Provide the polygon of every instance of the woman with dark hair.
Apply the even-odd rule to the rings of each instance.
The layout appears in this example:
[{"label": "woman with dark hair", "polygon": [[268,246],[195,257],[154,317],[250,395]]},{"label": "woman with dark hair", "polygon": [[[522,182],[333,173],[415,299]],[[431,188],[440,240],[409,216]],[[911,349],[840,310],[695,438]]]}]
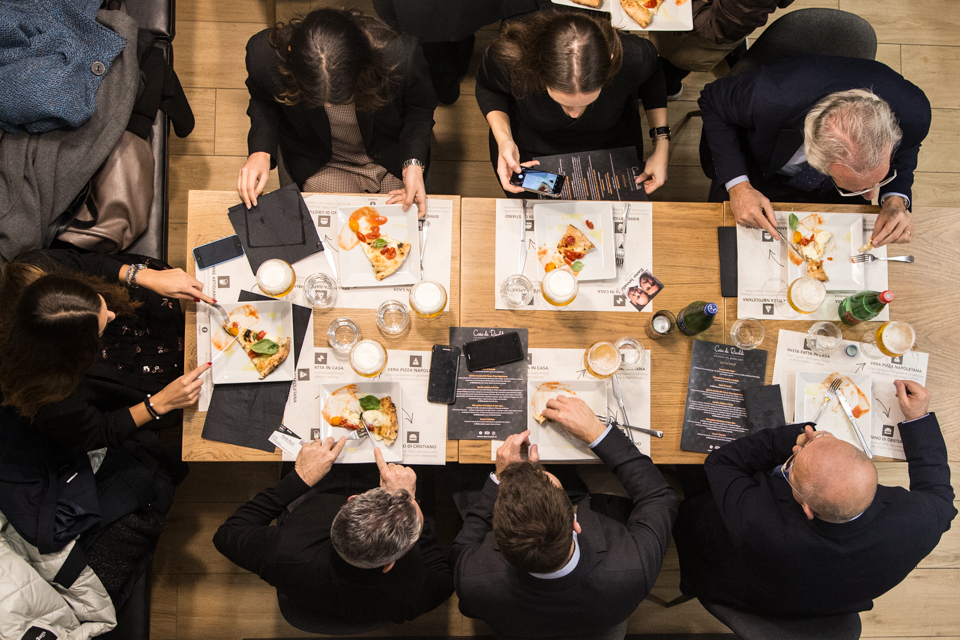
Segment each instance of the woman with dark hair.
[{"label": "woman with dark hair", "polygon": [[650,194],[666,181],[670,139],[667,116],[664,79],[655,48],[649,41],[615,30],[608,21],[578,12],[540,12],[508,23],[485,54],[477,74],[476,99],[490,126],[490,157],[502,186],[510,197],[523,191],[509,183],[510,176],[524,166],[536,166],[533,157],[623,147],[634,143],[641,158],[643,129],[638,106],[642,101],[655,150],[646,161],[644,170],[635,180]]},{"label": "woman with dark hair", "polygon": [[117,448],[141,426],[163,427],[179,424],[178,410],[197,401],[201,384],[197,377],[209,368],[208,363],[183,376],[183,321],[178,299],[214,301],[201,292],[201,283],[179,269],[155,269],[146,264],[126,264],[104,254],[82,254],[67,250],[32,251],[5,265],[0,276],[0,390],[3,402],[70,450],[87,451],[103,447]]},{"label": "woman with dark hair", "polygon": [[413,37],[396,33],[381,21],[354,11],[319,9],[301,19],[257,33],[247,44],[247,86],[251,96],[248,111],[251,121],[248,143],[249,156],[238,177],[238,191],[247,207],[254,206],[280,156],[290,176],[302,191],[390,193],[389,203],[402,202],[405,209],[416,201],[421,216],[426,212],[423,174],[427,165],[436,98],[420,47]]}]

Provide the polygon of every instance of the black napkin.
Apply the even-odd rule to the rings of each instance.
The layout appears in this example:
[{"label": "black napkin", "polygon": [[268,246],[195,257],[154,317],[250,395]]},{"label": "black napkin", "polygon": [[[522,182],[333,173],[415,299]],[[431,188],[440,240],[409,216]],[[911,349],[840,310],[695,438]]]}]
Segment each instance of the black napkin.
[{"label": "black napkin", "polygon": [[292,184],[279,190],[258,197],[258,205],[249,209],[242,203],[229,208],[228,216],[244,249],[252,270],[255,274],[262,263],[269,259],[278,258],[292,264],[324,249],[297,184]]},{"label": "black napkin", "polygon": [[720,266],[720,281],[722,297],[738,297],[738,260],[736,227],[718,227],[719,256]]},{"label": "black napkin", "polygon": [[[215,386],[202,433],[204,439],[228,443],[269,452],[274,452],[274,445],[267,439],[280,425],[292,381],[262,382]],[[294,362],[298,360],[313,309],[293,304]],[[239,297],[240,302],[268,300],[272,298],[241,290]]]},{"label": "black napkin", "polygon": [[743,390],[744,403],[747,414],[747,421],[751,435],[767,428],[783,426],[785,422],[780,385],[769,385],[765,386],[749,387]]}]

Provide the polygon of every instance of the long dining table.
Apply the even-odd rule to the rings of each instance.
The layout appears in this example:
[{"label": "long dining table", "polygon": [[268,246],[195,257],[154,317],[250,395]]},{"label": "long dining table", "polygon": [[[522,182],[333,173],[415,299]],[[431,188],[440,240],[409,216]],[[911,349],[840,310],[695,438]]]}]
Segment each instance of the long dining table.
[{"label": "long dining table", "polygon": [[[450,326],[527,327],[530,348],[557,346],[584,348],[598,340],[613,340],[626,335],[638,337],[651,354],[650,425],[665,432],[663,439],[651,438],[651,456],[656,463],[701,463],[705,455],[679,449],[693,339],[679,334],[659,340],[646,339],[645,328],[653,314],[591,311],[497,310],[494,305],[497,288],[490,249],[495,232],[496,199],[428,196],[453,200],[453,223],[450,308],[437,322],[413,322],[411,330],[395,348],[429,350],[433,344],[448,344]],[[952,320],[960,316],[957,274],[941,267],[957,257],[960,209],[924,209],[916,214],[917,230],[912,244],[889,246],[890,255],[914,254],[917,262],[889,269],[889,284],[897,297],[891,308],[891,319],[909,321],[918,331],[918,349],[931,353],[927,380],[952,459],[960,459],[960,396],[956,376],[951,369],[960,359],[960,350]],[[721,309],[715,324],[697,338],[729,343],[729,328],[737,318],[737,298],[721,298],[717,227],[736,225],[728,204],[653,202],[653,272],[666,286],[651,303],[653,312],[665,308],[675,312],[694,300],[715,301]],[[239,202],[236,192],[190,191],[188,209],[188,257],[194,247],[233,234],[226,210]],[[187,461],[279,461],[280,455],[202,439],[205,414],[193,408],[185,411],[182,456]],[[331,318],[347,315],[356,321],[365,335],[377,335],[374,310],[336,308],[325,312],[315,311],[315,340],[318,345],[325,343],[325,329]],[[490,463],[491,441],[447,440],[447,462]],[[778,329],[807,330],[811,321],[767,321],[767,333],[761,348],[769,351],[765,383],[771,382]],[[775,204],[776,210],[875,213],[878,207],[861,206]],[[186,315],[186,366],[196,364],[196,313],[191,302]],[[864,327],[844,327],[844,338],[858,338]],[[192,258],[187,271],[195,269]]]}]

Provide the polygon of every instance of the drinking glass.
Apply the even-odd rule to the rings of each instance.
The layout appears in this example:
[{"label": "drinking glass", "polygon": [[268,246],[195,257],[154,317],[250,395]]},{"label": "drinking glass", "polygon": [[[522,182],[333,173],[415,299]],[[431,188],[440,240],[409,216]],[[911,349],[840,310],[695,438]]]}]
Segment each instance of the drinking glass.
[{"label": "drinking glass", "polygon": [[653,316],[650,322],[645,328],[646,335],[652,339],[659,339],[671,335],[676,327],[676,319],[673,313],[667,310],[659,310]]},{"label": "drinking glass", "polygon": [[599,341],[587,348],[584,355],[584,364],[588,372],[596,378],[608,378],[614,375],[620,369],[621,361],[621,357],[616,345],[605,341]]},{"label": "drinking glass", "polygon": [[447,300],[447,294],[442,284],[435,281],[423,280],[411,288],[409,298],[410,308],[421,318],[427,320],[433,320],[437,318],[443,313]]},{"label": "drinking glass", "polygon": [[730,333],[731,338],[736,346],[741,349],[747,350],[759,347],[763,341],[765,334],[764,324],[759,320],[752,318],[740,318],[732,325]]},{"label": "drinking glass", "polygon": [[508,307],[516,309],[527,307],[533,298],[534,292],[534,287],[530,279],[521,274],[513,274],[505,279],[502,283],[500,289],[501,298]]},{"label": "drinking glass", "polygon": [[915,330],[907,322],[888,321],[880,325],[876,330],[869,329],[860,338],[861,351],[869,358],[877,360],[885,356],[892,357],[899,357],[914,347],[916,336]]},{"label": "drinking glass", "polygon": [[315,309],[325,310],[334,307],[336,303],[338,292],[338,287],[336,281],[332,278],[322,273],[316,273],[309,276],[304,280],[303,287],[303,293],[305,301]]},{"label": "drinking glass", "polygon": [[365,339],[358,342],[350,352],[350,357],[349,361],[352,369],[359,375],[366,377],[374,377],[378,375],[385,369],[388,357],[385,347],[376,340],[369,339]]},{"label": "drinking glass", "polygon": [[351,350],[360,340],[361,335],[359,327],[353,321],[348,318],[337,318],[330,323],[327,330],[327,334],[328,342],[335,354],[341,357],[347,357]]},{"label": "drinking glass", "polygon": [[283,298],[294,289],[296,282],[296,275],[292,265],[282,259],[269,259],[262,263],[256,273],[257,285],[264,294],[277,298]]},{"label": "drinking glass", "polygon": [[793,281],[787,289],[787,302],[795,311],[801,314],[808,314],[816,312],[822,305],[826,297],[826,289],[824,283],[813,278],[807,277],[801,277]]},{"label": "drinking glass", "polygon": [[390,338],[397,338],[407,331],[410,325],[410,318],[406,308],[401,301],[393,300],[388,300],[381,304],[377,311],[376,323],[378,327],[385,337]]},{"label": "drinking glass", "polygon": [[645,352],[643,344],[637,339],[632,337],[627,336],[620,339],[614,344],[620,356],[620,363],[619,367],[623,369],[635,369],[643,366]]},{"label": "drinking glass", "polygon": [[812,351],[824,355],[830,354],[837,350],[841,343],[842,337],[841,329],[835,323],[823,321],[815,323],[811,326],[807,333],[808,338],[807,344]]},{"label": "drinking glass", "polygon": [[550,270],[546,273],[540,283],[541,298],[551,307],[562,307],[574,302],[578,292],[578,281],[572,270],[564,268]]}]

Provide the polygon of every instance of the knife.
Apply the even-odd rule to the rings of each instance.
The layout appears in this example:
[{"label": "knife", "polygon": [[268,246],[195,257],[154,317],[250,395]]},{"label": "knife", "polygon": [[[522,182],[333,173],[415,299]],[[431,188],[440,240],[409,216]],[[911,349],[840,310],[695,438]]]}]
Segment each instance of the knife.
[{"label": "knife", "polygon": [[861,432],[849,406],[839,388],[836,392],[837,399],[851,423],[859,440],[864,452],[869,458],[873,458],[873,455],[866,442]]},{"label": "knife", "polygon": [[[624,404],[622,398],[620,385],[616,374],[613,374],[612,379],[612,385],[613,393],[618,404],[625,423],[629,423],[629,419],[627,416]],[[628,429],[627,434],[632,442],[634,442],[632,432]]]},{"label": "knife", "polygon": [[[338,274],[333,257],[326,247],[321,242],[321,250],[325,257],[331,269],[334,280],[339,282]],[[328,246],[331,240],[327,239]]]},{"label": "knife", "polygon": [[360,414],[360,422],[364,429],[366,433],[369,440],[373,443],[373,447],[376,448],[376,443],[375,445],[374,439],[365,421],[362,412]]},{"label": "knife", "polygon": [[521,222],[520,227],[520,246],[518,274],[522,275],[524,270],[527,253],[526,234],[526,215],[524,210],[522,210],[520,218]]},{"label": "knife", "polygon": [[[803,254],[800,249],[796,244],[792,242],[787,239],[785,233],[780,233],[778,229],[781,242],[788,248],[788,255],[791,248],[805,263],[811,260]],[[787,232],[789,234],[789,228]],[[788,257],[789,260],[789,254]]]},{"label": "knife", "polygon": [[211,361],[211,369],[213,364],[218,361],[229,349],[233,343],[239,339],[245,329],[240,329],[237,334]]},{"label": "knife", "polygon": [[419,249],[420,255],[420,280],[424,280],[424,268],[423,264],[424,256],[424,250],[427,242],[430,226],[430,222],[427,220],[423,220],[420,229],[420,245]]}]

